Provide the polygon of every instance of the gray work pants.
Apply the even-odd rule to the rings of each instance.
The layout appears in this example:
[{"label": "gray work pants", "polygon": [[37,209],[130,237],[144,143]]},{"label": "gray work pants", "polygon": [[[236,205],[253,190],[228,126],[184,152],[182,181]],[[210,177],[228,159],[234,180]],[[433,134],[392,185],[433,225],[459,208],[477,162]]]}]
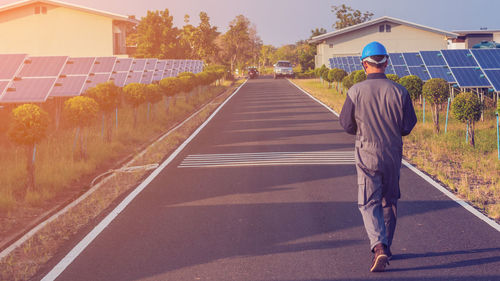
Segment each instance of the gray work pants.
[{"label": "gray work pants", "polygon": [[386,151],[356,141],[356,166],[358,178],[358,207],[362,215],[364,225],[370,241],[370,251],[379,243],[384,244],[389,247],[391,246],[396,226],[397,214],[397,202],[400,197],[399,181],[402,155],[400,149]]}]

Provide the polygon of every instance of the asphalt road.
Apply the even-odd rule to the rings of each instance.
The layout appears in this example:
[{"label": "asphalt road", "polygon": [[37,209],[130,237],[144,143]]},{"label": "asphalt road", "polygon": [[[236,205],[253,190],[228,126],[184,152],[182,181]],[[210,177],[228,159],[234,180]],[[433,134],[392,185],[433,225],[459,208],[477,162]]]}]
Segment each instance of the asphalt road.
[{"label": "asphalt road", "polygon": [[[403,168],[401,177],[402,197],[399,206],[399,219],[392,251],[395,257],[385,273],[369,273],[371,255],[356,201],[356,176],[353,161],[353,137],[342,132],[337,117],[285,80],[259,79],[248,81],[189,145],[130,204],[59,276],[58,280],[305,280],[500,280],[500,233],[464,209],[407,168]],[[52,266],[65,255],[67,250],[51,261]],[[41,278],[51,268],[45,268],[36,278]],[[71,246],[79,241],[70,241]]]}]

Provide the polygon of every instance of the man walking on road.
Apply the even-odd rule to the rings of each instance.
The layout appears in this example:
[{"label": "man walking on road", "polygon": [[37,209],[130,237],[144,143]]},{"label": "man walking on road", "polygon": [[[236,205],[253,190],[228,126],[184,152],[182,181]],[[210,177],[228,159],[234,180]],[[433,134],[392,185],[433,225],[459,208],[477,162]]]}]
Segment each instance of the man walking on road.
[{"label": "man walking on road", "polygon": [[400,197],[399,181],[402,156],[402,136],[408,135],[415,125],[417,120],[409,94],[404,87],[387,79],[384,73],[387,66],[388,55],[384,46],[377,42],[371,42],[363,49],[361,58],[363,66],[367,74],[367,80],[356,84],[350,88],[340,115],[340,123],[347,133],[356,135],[355,148],[355,154],[358,183],[358,206],[363,218],[364,225],[370,241],[370,248],[374,255],[370,271],[375,272],[384,271],[392,255],[390,250],[396,225],[397,211],[397,202]]}]

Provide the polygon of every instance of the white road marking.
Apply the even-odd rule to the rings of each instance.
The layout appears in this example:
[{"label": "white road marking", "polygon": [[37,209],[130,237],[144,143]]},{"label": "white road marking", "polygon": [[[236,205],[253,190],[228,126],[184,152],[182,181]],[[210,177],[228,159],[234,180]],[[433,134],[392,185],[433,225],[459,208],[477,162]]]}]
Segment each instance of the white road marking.
[{"label": "white road marking", "polygon": [[56,279],[79,255],[127,206],[132,202],[134,198],[148,186],[152,182],[155,177],[159,175],[162,171],[200,132],[213,118],[220,110],[246,83],[246,80],[227,100],[222,103],[198,129],[180,146],[156,169],[138,186],[112,211],[89,233],[51,270],[41,281],[51,281]]},{"label": "white road marking", "polygon": [[[458,197],[443,186],[438,183],[418,169],[403,159],[402,164],[404,165],[414,172],[434,187],[461,206],[478,218],[480,219],[495,229],[500,232],[500,224],[485,215],[477,210],[472,206],[463,200]],[[287,79],[290,83],[296,87],[304,93],[309,96],[334,114],[338,117],[340,115],[328,106],[311,95],[307,92],[291,81]]]},{"label": "white road marking", "polygon": [[353,151],[318,151],[316,152],[275,152],[253,153],[216,154],[202,154],[188,155],[178,167],[181,168],[220,167],[262,166],[285,165],[350,165],[354,164],[354,155]]}]

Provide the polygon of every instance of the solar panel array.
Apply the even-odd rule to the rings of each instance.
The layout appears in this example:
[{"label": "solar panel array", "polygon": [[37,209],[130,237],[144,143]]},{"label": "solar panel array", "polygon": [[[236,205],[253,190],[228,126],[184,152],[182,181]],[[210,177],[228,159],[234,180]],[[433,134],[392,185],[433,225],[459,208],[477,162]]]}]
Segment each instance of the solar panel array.
[{"label": "solar panel array", "polygon": [[0,103],[10,103],[45,102],[48,98],[67,97],[77,96],[100,83],[112,81],[118,86],[122,87],[134,82],[139,83],[149,84],[167,77],[174,77],[183,72],[200,73],[203,69],[203,62],[198,60],[171,60],[143,59],[108,57],[78,57],[56,56],[29,56],[25,54],[0,54]]},{"label": "solar panel array", "polygon": [[[396,53],[390,53],[388,65],[385,73],[392,74],[396,74],[400,77],[411,75],[415,75],[426,81],[432,78],[441,78],[453,84],[457,84],[461,88],[492,88],[495,92],[500,92],[500,49],[463,49],[459,50],[423,51],[418,52]],[[346,57],[335,57],[330,59],[330,68],[339,68],[344,70],[348,73],[362,68],[359,56],[348,56]]]}]

